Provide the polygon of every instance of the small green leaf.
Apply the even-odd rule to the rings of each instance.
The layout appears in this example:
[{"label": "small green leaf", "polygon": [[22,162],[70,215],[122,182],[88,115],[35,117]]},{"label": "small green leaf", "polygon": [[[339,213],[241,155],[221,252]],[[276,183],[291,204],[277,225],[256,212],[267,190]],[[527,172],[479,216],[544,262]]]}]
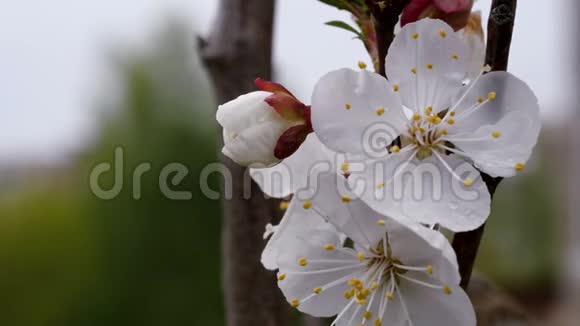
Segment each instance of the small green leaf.
[{"label": "small green leaf", "polygon": [[346,23],[341,21],[330,21],[325,23],[327,25],[343,29],[351,32],[355,34],[359,37],[362,37],[362,34],[353,27]]},{"label": "small green leaf", "polygon": [[317,0],[328,5],[335,7],[339,9],[343,9],[343,10],[347,9],[346,5],[344,4],[347,3],[343,0]]}]

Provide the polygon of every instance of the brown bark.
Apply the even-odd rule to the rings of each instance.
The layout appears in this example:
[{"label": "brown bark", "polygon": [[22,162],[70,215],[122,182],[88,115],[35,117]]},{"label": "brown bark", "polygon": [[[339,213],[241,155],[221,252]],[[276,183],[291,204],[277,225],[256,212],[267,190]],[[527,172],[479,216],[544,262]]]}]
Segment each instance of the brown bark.
[{"label": "brown bark", "polygon": [[[275,216],[279,214],[277,201],[265,199],[258,187],[253,182],[249,199],[244,199],[244,177],[246,170],[222,155],[221,159],[232,175],[232,199],[223,201],[223,283],[227,324],[233,326],[255,326],[260,325],[283,326],[289,324],[289,308],[276,284],[274,273],[266,271],[260,263],[260,256],[265,243],[262,239],[265,225]],[[215,23],[207,41],[200,39],[199,43],[201,54],[213,83],[218,103],[224,103],[242,94],[256,90],[252,82],[258,77],[270,79],[272,67],[272,44],[275,0],[221,0]]]},{"label": "brown bark", "polygon": [[[486,54],[486,64],[490,65],[494,71],[507,70],[510,49],[516,13],[517,4],[517,0],[493,0],[488,23],[488,34]],[[453,247],[457,255],[460,274],[462,278],[461,285],[465,290],[468,286],[479,247],[484,232],[485,224],[475,230],[456,234],[453,241]],[[496,189],[502,178],[492,178],[482,173],[485,182],[492,197]]]}]

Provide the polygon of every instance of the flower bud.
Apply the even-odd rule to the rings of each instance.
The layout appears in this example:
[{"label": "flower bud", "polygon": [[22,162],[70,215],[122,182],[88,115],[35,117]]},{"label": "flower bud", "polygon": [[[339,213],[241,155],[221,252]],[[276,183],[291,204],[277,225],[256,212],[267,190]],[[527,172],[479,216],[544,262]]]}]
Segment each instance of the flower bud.
[{"label": "flower bud", "polygon": [[442,19],[457,31],[466,25],[473,6],[473,0],[412,0],[403,11],[401,18],[401,26],[414,22],[423,18],[429,18]]},{"label": "flower bud", "polygon": [[312,130],[309,121],[309,108],[296,99],[293,95],[280,85],[258,79],[255,84],[263,90],[242,95],[231,101],[219,106],[216,116],[217,121],[223,128],[223,136],[224,146],[221,152],[240,165],[256,167],[271,167],[295,152],[306,137]]}]

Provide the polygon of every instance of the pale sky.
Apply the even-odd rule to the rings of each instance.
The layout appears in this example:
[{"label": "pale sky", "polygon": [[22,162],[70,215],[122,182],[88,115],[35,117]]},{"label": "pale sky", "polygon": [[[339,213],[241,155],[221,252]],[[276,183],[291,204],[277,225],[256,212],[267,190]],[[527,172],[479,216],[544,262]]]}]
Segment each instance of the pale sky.
[{"label": "pale sky", "polygon": [[[92,135],[97,114],[94,110],[96,96],[107,81],[109,62],[108,51],[116,44],[140,45],[145,43],[167,16],[176,13],[191,20],[201,33],[207,33],[217,6],[217,0],[126,0],[120,1],[56,0],[48,1],[26,0],[12,1],[2,0],[0,20],[0,161],[54,161],[75,150],[83,147]],[[331,70],[347,66],[353,68],[358,60],[369,61],[361,44],[344,31],[322,25],[326,21],[340,19],[348,21],[348,15],[313,0],[278,0],[275,45],[275,65],[281,80],[307,103],[313,87],[319,77]],[[553,119],[562,116],[571,100],[569,95],[572,91],[571,51],[574,44],[573,27],[565,23],[574,19],[569,8],[573,0],[556,1],[520,1],[509,70],[530,84],[538,96],[545,117]],[[476,7],[482,9],[486,20],[490,0],[478,0]]]}]

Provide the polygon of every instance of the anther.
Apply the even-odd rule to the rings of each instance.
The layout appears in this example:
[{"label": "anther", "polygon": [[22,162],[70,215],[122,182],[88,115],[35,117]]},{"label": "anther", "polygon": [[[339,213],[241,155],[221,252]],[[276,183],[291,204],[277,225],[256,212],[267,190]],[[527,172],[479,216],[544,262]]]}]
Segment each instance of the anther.
[{"label": "anther", "polygon": [[453,125],[455,123],[454,119],[450,118],[447,120],[447,122],[449,125]]},{"label": "anther", "polygon": [[447,35],[445,30],[444,29],[440,29],[439,31],[439,35],[443,38],[446,38]]},{"label": "anther", "polygon": [[296,299],[292,299],[290,303],[290,304],[293,308],[297,308],[300,304],[300,303],[299,299],[295,298]]},{"label": "anther", "polygon": [[392,153],[396,153],[400,152],[400,147],[396,145],[393,145],[390,150]]},{"label": "anther", "polygon": [[286,274],[285,273],[282,273],[278,274],[277,278],[279,281],[283,281],[286,277]]},{"label": "anther", "polygon": [[443,288],[444,293],[448,295],[451,295],[452,293],[452,289],[447,285],[446,284]]},{"label": "anther", "polygon": [[350,110],[351,108],[351,104],[347,103],[345,105],[346,110]]},{"label": "anther", "polygon": [[413,114],[413,120],[415,121],[419,121],[421,119],[421,115],[417,113]]},{"label": "anther", "polygon": [[368,319],[372,318],[372,312],[370,311],[365,311],[363,314],[363,318],[367,320],[370,320]]},{"label": "anther", "polygon": [[482,97],[478,97],[477,102],[479,103],[483,103],[484,102],[484,98]]},{"label": "anther", "polygon": [[308,209],[312,207],[312,202],[309,200],[308,200],[303,203],[303,207],[304,209]]},{"label": "anther", "polygon": [[347,196],[342,196],[341,199],[343,203],[349,203],[352,199],[351,197]]},{"label": "anther", "polygon": [[414,75],[415,74],[417,73],[417,69],[416,68],[412,68],[411,71]]},{"label": "anther", "polygon": [[366,63],[365,63],[361,61],[358,62],[358,67],[361,69],[366,69],[367,67]]},{"label": "anther", "polygon": [[430,275],[434,274],[433,273],[433,267],[432,265],[428,265],[426,268],[427,273]]},{"label": "anther", "polygon": [[514,167],[516,171],[521,171],[525,168],[525,164],[521,162],[517,162],[519,163],[516,163]]},{"label": "anther", "polygon": [[281,201],[279,205],[279,208],[282,210],[286,210],[289,206],[289,205],[288,201]]},{"label": "anther", "polygon": [[442,129],[441,132],[442,135],[447,135],[448,133],[447,129]]},{"label": "anther", "polygon": [[457,54],[453,54],[451,57],[456,60],[460,59],[459,58],[459,56]]},{"label": "anther", "polygon": [[429,106],[425,108],[425,114],[429,115],[430,114],[432,113],[433,107],[431,106]]},{"label": "anther", "polygon": [[466,180],[465,178],[464,185],[467,187],[471,186],[473,182],[473,179],[471,178],[467,178]]},{"label": "anther", "polygon": [[391,292],[387,292],[385,295],[386,298],[392,301],[394,298],[393,294]]},{"label": "anther", "polygon": [[381,219],[377,221],[377,225],[381,226],[385,226],[386,225],[386,221],[382,219]]},{"label": "anther", "polygon": [[432,70],[433,69],[433,65],[431,64],[427,64],[427,68],[428,70]]},{"label": "anther", "polygon": [[376,109],[376,114],[379,116],[383,115],[385,111],[386,110],[382,107],[380,107]]},{"label": "anther", "polygon": [[341,170],[344,172],[347,172],[349,168],[349,163],[347,162],[343,162],[341,166]]},{"label": "anther", "polygon": [[495,138],[499,138],[501,136],[501,132],[499,131],[493,131],[491,135]]},{"label": "anther", "polygon": [[482,69],[482,73],[483,72],[487,73],[491,71],[491,66],[489,65],[484,65]]},{"label": "anther", "polygon": [[357,259],[362,262],[363,260],[364,262],[365,256],[363,252],[362,252],[358,252],[357,255]]},{"label": "anther", "polygon": [[398,92],[399,90],[399,85],[395,84],[394,86],[393,84],[393,88],[394,92]]},{"label": "anther", "polygon": [[415,33],[412,35],[413,39],[418,39],[419,37],[419,33]]},{"label": "anther", "polygon": [[380,189],[384,187],[385,185],[385,183],[384,182],[380,182],[377,186],[377,189]]},{"label": "anther", "polygon": [[324,247],[325,250],[329,251],[333,251],[335,249],[334,245],[330,244],[326,244]]},{"label": "anther", "polygon": [[318,288],[313,289],[313,293],[318,294],[320,294],[322,292],[322,288],[320,287],[316,287]]},{"label": "anther", "polygon": [[308,262],[307,258],[303,257],[299,258],[298,262],[300,266],[304,267],[305,266],[309,263]]},{"label": "anther", "polygon": [[374,326],[382,326],[382,322],[380,318],[376,318],[374,321]]},{"label": "anther", "polygon": [[488,99],[490,102],[495,100],[497,95],[496,92],[489,92],[488,95]]}]

